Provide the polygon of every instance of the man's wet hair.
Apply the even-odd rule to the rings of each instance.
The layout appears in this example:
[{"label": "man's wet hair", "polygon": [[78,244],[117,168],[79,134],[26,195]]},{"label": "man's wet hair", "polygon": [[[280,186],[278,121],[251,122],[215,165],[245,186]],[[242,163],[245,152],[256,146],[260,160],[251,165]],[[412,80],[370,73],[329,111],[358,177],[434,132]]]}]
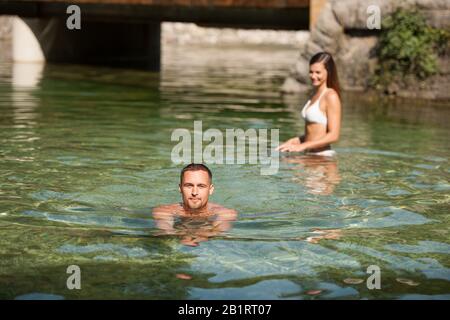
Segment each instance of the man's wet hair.
[{"label": "man's wet hair", "polygon": [[180,181],[182,184],[184,173],[187,171],[203,171],[207,172],[209,177],[210,183],[212,183],[212,174],[209,168],[206,166],[202,164],[191,163],[183,168],[180,175]]}]

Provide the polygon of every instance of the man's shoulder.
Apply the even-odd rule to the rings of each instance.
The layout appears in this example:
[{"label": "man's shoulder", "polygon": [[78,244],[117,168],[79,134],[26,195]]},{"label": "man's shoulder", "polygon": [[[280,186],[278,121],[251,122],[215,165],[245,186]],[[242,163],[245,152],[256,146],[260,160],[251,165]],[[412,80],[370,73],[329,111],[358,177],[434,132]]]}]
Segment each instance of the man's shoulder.
[{"label": "man's shoulder", "polygon": [[214,214],[216,214],[220,216],[220,218],[226,218],[231,220],[236,218],[238,214],[238,213],[236,210],[224,207],[218,204],[211,203],[211,205],[210,207]]},{"label": "man's shoulder", "polygon": [[153,208],[152,212],[154,216],[164,215],[168,215],[175,214],[179,211],[181,206],[180,205],[179,203],[175,203],[173,204],[161,205],[157,207]]},{"label": "man's shoulder", "polygon": [[153,208],[152,210],[153,212],[158,211],[164,211],[168,210],[173,209],[175,204],[164,204],[166,205],[161,205]]}]

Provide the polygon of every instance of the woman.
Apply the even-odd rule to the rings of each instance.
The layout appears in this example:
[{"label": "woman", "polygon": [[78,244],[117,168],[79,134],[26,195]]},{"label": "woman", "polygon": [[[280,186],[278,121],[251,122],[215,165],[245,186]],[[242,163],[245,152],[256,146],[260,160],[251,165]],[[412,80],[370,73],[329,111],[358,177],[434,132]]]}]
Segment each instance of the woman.
[{"label": "woman", "polygon": [[280,145],[277,149],[282,152],[300,152],[305,151],[309,154],[325,156],[335,156],[335,151],[331,149],[330,144],[338,141],[340,135],[341,119],[341,111],[340,92],[336,67],[332,56],[326,52],[320,52],[312,57],[309,64],[310,68],[309,75],[314,89],[314,93],[311,99],[305,105],[301,113],[306,122],[304,135],[300,137],[296,137],[292,138]]}]

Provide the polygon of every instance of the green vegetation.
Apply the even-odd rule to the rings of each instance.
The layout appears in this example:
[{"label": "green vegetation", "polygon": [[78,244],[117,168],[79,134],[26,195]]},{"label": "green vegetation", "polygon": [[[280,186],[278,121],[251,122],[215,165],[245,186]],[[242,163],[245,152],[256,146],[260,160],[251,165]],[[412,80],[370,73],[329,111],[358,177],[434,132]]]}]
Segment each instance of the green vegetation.
[{"label": "green vegetation", "polygon": [[422,80],[438,72],[438,56],[445,54],[448,50],[450,35],[448,30],[437,29],[429,26],[421,13],[415,10],[398,9],[383,21],[381,33],[376,51],[379,63],[372,82],[379,87],[384,87],[393,82],[404,82],[408,79]]}]

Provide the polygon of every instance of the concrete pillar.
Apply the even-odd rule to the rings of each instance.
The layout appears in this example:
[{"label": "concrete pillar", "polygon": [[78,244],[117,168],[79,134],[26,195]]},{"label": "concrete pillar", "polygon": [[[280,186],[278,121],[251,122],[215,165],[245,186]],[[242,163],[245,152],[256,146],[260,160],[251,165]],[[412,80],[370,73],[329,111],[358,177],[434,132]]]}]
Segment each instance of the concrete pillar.
[{"label": "concrete pillar", "polygon": [[12,21],[12,52],[11,57],[14,62],[23,62],[27,63],[31,62],[34,63],[38,62],[40,63],[45,62],[45,57],[40,44],[33,31],[35,21],[30,21],[30,25],[28,24],[22,19],[18,17],[14,17]]},{"label": "concrete pillar", "polygon": [[[39,44],[46,61],[50,62],[98,65],[159,71],[160,67],[160,23],[135,23],[88,21],[82,20],[81,30],[67,30],[65,19],[54,18],[48,19],[39,19],[33,18],[23,20],[33,32]],[[26,42],[20,41],[20,48],[26,48]],[[18,48],[18,55],[23,50]],[[39,56],[35,52],[33,56]]]},{"label": "concrete pillar", "polygon": [[310,0],[310,23],[309,27],[311,31],[314,28],[321,11],[324,7],[328,1],[329,0]]}]

